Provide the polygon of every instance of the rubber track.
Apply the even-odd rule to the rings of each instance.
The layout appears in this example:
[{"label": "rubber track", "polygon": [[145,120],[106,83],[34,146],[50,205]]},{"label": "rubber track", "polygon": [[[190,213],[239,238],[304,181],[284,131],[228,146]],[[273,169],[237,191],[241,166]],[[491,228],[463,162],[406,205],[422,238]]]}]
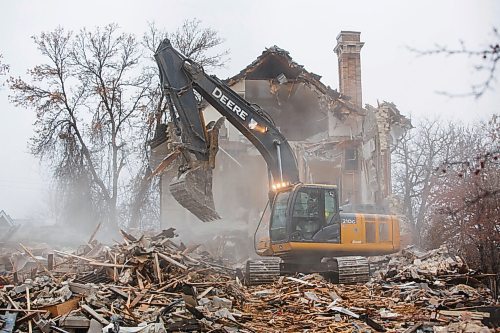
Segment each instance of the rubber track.
[{"label": "rubber track", "polygon": [[365,283],[369,281],[369,264],[367,258],[358,256],[354,256],[350,257],[336,257],[335,259],[338,265],[338,283],[344,284],[348,284]]},{"label": "rubber track", "polygon": [[254,285],[270,283],[274,282],[280,275],[280,258],[266,258],[264,259],[260,259],[248,260],[246,264],[245,281],[245,285]]}]

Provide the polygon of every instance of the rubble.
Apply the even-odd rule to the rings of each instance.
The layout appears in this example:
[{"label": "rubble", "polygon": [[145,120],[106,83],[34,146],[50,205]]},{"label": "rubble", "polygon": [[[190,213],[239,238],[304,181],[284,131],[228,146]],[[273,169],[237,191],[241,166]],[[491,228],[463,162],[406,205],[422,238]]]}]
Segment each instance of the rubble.
[{"label": "rubble", "polygon": [[410,247],[397,254],[370,259],[377,268],[370,282],[362,285],[333,285],[318,274],[279,277],[274,283],[254,286],[244,286],[240,270],[222,265],[197,246],[188,247],[174,239],[173,229],[152,237],[135,237],[122,231],[123,242],[109,247],[92,240],[75,252],[53,250],[53,255],[45,257],[35,255],[27,246],[21,245],[23,252],[13,253],[11,258],[28,257],[35,263],[34,268],[25,272],[2,271],[0,283],[0,332],[26,331],[59,332],[269,332],[489,332],[498,326],[499,309],[491,289],[487,288],[490,275],[469,271],[460,258],[452,256],[443,248],[425,252]]}]

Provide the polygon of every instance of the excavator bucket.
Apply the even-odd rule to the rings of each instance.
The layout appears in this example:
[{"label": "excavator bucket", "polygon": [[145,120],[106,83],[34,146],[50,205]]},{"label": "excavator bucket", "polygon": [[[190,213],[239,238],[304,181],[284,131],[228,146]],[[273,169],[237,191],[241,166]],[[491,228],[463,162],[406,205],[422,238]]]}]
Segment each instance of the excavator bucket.
[{"label": "excavator bucket", "polygon": [[202,164],[194,168],[188,170],[171,180],[170,187],[170,191],[175,199],[179,203],[202,221],[207,222],[221,218],[215,210],[215,206],[213,198],[212,187],[212,170],[207,164]]}]

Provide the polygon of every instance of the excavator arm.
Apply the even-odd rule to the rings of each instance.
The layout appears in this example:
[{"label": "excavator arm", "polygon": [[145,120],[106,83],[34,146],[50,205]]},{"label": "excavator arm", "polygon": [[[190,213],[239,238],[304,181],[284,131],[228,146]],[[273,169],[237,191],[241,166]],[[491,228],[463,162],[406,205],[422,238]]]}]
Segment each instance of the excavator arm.
[{"label": "excavator arm", "polygon": [[271,119],[263,110],[242,98],[216,77],[207,75],[201,66],[190,60],[174,49],[168,39],[164,39],[154,55],[159,68],[162,88],[171,102],[171,107],[180,124],[182,146],[180,148],[187,163],[180,171],[180,175],[171,183],[170,190],[176,200],[182,205],[203,221],[213,220],[218,218],[214,207],[212,189],[212,173],[213,163],[208,163],[218,147],[212,147],[217,142],[207,130],[203,116],[198,107],[195,91],[209,103],[254,145],[266,161],[270,175],[270,186],[281,187],[294,184],[299,182],[299,173],[294,153],[285,137],[278,130]]}]

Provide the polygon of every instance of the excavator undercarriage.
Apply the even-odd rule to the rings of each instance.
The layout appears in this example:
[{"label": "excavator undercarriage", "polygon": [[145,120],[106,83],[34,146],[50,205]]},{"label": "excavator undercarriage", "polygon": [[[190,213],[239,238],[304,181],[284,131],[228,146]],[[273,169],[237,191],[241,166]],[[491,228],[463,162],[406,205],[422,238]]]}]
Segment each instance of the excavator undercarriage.
[{"label": "excavator undercarriage", "polygon": [[344,257],[338,257],[324,258],[319,262],[311,262],[310,260],[300,261],[289,261],[283,260],[277,257],[267,258],[263,258],[248,260],[246,264],[245,281],[246,285],[254,285],[273,282],[281,275],[294,275],[298,273],[319,273],[333,283],[348,284],[365,283],[369,281],[370,276],[369,264],[367,258],[360,256],[348,256]]}]

